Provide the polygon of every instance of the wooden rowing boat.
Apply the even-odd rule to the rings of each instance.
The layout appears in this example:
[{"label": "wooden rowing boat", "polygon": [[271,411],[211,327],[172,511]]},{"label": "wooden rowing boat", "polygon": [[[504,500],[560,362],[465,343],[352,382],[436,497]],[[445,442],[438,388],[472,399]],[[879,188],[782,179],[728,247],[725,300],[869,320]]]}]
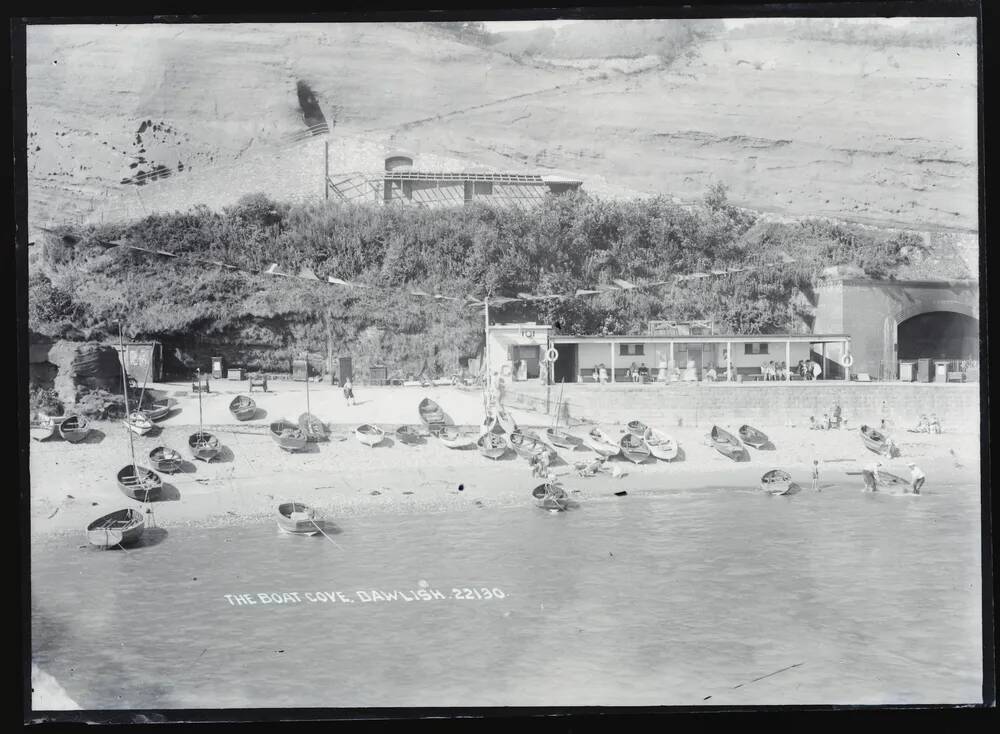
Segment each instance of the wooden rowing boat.
[{"label": "wooden rowing boat", "polygon": [[117,475],[118,486],[125,495],[140,502],[149,502],[154,501],[160,497],[162,490],[162,480],[158,474],[152,470],[145,467],[129,464],[121,469]]},{"label": "wooden rowing boat", "polygon": [[646,443],[645,439],[640,436],[630,433],[626,433],[620,438],[619,443],[622,454],[628,459],[634,463],[639,464],[651,457],[651,449]]},{"label": "wooden rowing boat", "polygon": [[151,407],[139,409],[150,421],[158,421],[166,417],[171,411],[172,407],[167,400],[152,402]]},{"label": "wooden rowing boat", "polygon": [[29,436],[33,439],[39,441],[45,440],[53,436],[57,430],[57,425],[50,416],[42,416],[33,417],[29,423]]},{"label": "wooden rowing boat", "polygon": [[99,518],[88,525],[86,530],[89,543],[99,548],[106,549],[117,547],[125,547],[133,544],[139,540],[144,532],[145,522],[143,514],[137,510],[129,508],[115,511]]},{"label": "wooden rowing boat", "polygon": [[516,430],[507,436],[511,446],[520,457],[529,459],[549,451],[548,446],[536,435],[530,432],[520,430]]},{"label": "wooden rowing boat", "polygon": [[670,435],[656,429],[649,429],[649,432],[645,438],[646,443],[653,457],[665,461],[671,461],[677,457],[679,450],[679,446],[674,438]]},{"label": "wooden rowing boat", "polygon": [[506,453],[508,446],[507,440],[503,435],[491,432],[481,434],[477,441],[477,445],[481,454],[486,457],[496,460]]},{"label": "wooden rowing boat", "polygon": [[878,482],[887,486],[900,485],[910,486],[911,482],[899,476],[879,468],[877,476]]},{"label": "wooden rowing boat", "polygon": [[73,415],[66,418],[59,424],[59,432],[63,439],[71,443],[77,443],[83,440],[88,436],[90,431],[89,422],[84,416]]},{"label": "wooden rowing boat", "polygon": [[328,431],[326,426],[321,420],[311,413],[304,413],[299,416],[298,423],[300,428],[308,441],[316,442],[320,441],[324,441],[328,439]]},{"label": "wooden rowing boat", "polygon": [[859,430],[865,446],[870,450],[878,454],[887,454],[889,449],[888,441],[886,436],[868,425],[862,425]]},{"label": "wooden rowing boat", "polygon": [[137,435],[142,436],[148,434],[154,427],[152,421],[141,411],[134,411],[129,414],[128,418],[123,420],[123,424],[131,431]]},{"label": "wooden rowing boat", "polygon": [[445,415],[443,411],[437,403],[429,398],[424,397],[418,405],[418,413],[421,420],[428,428],[432,434],[437,434],[445,425]]},{"label": "wooden rowing boat", "polygon": [[788,472],[781,469],[772,469],[761,476],[761,489],[770,494],[779,495],[787,493],[792,485],[791,475]]},{"label": "wooden rowing boat", "polygon": [[251,397],[244,395],[237,395],[231,402],[228,409],[237,420],[244,421],[250,420],[255,417],[257,409],[256,403]]},{"label": "wooden rowing boat", "polygon": [[724,455],[733,460],[738,460],[743,456],[745,449],[740,439],[716,425],[712,427],[711,438],[714,448]]},{"label": "wooden rowing boat", "polygon": [[355,434],[357,438],[362,444],[373,447],[381,443],[384,438],[384,431],[375,425],[368,424],[364,424],[355,429]]},{"label": "wooden rowing boat", "polygon": [[545,483],[536,487],[532,490],[532,496],[535,498],[537,506],[543,509],[551,511],[563,511],[567,509],[570,501],[564,489],[557,485]]},{"label": "wooden rowing boat", "polygon": [[402,425],[397,428],[395,432],[396,439],[402,443],[408,445],[414,445],[420,443],[422,436],[415,427],[407,425]]},{"label": "wooden rowing boat", "polygon": [[290,452],[300,451],[306,448],[307,442],[306,438],[299,426],[285,419],[281,419],[270,424],[269,431],[272,438],[279,447],[284,450]]},{"label": "wooden rowing boat", "polygon": [[769,443],[769,439],[767,435],[752,426],[747,425],[743,425],[738,429],[738,434],[743,443],[759,450]]},{"label": "wooden rowing boat", "polygon": [[545,432],[545,437],[551,445],[558,447],[572,450],[583,444],[583,440],[579,437],[557,428],[547,428]]},{"label": "wooden rowing boat", "polygon": [[149,458],[153,466],[157,471],[172,474],[180,471],[182,460],[181,454],[177,451],[171,448],[164,446],[159,446],[150,451]]},{"label": "wooden rowing boat", "polygon": [[607,458],[619,454],[621,450],[620,444],[612,440],[605,432],[598,428],[594,428],[583,437],[583,443],[589,448],[601,456]]},{"label": "wooden rowing boat", "polygon": [[188,444],[194,458],[204,461],[210,462],[216,458],[221,449],[220,443],[217,437],[210,433],[205,431],[200,431],[189,435]]},{"label": "wooden rowing boat", "polygon": [[437,435],[442,444],[449,448],[458,449],[476,444],[477,438],[473,433],[465,432],[453,427],[446,427]]},{"label": "wooden rowing boat", "polygon": [[629,433],[639,437],[644,438],[647,436],[650,429],[645,423],[637,420],[633,420],[628,422],[626,426]]},{"label": "wooden rowing boat", "polygon": [[299,502],[281,503],[277,508],[276,513],[277,525],[282,532],[295,535],[305,535],[310,536],[319,534],[324,523],[318,512],[314,508]]}]

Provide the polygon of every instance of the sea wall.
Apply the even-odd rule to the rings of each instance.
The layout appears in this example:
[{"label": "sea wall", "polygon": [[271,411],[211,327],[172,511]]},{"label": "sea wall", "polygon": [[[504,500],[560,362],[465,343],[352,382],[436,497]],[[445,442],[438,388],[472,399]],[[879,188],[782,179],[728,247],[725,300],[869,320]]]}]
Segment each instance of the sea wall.
[{"label": "sea wall", "polygon": [[503,402],[510,406],[554,414],[561,390],[571,418],[614,423],[638,419],[653,425],[690,425],[710,427],[714,423],[758,423],[764,426],[807,424],[810,416],[820,419],[838,403],[850,426],[879,422],[884,415],[901,428],[915,424],[922,413],[936,413],[946,430],[976,430],[980,417],[980,384],[888,383],[860,383],[831,380],[814,382],[725,384],[716,383],[625,385],[598,385],[574,384],[546,386],[536,383],[515,383],[507,388]]}]

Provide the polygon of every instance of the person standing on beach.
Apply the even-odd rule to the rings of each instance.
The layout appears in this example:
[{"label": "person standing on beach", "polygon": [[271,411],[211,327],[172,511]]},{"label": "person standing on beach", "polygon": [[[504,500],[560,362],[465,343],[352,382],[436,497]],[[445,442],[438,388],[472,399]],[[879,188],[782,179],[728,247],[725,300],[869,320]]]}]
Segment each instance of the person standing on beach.
[{"label": "person standing on beach", "polygon": [[910,469],[912,482],[911,486],[913,494],[920,494],[920,489],[924,483],[926,478],[925,474],[922,471],[914,462],[909,462],[908,465]]},{"label": "person standing on beach", "polygon": [[343,385],[343,394],[348,405],[356,405],[356,402],[353,391],[353,385],[351,380],[348,376]]},{"label": "person standing on beach", "polygon": [[880,470],[882,466],[882,461],[877,461],[864,468],[863,472],[866,488],[867,489],[873,492],[877,491],[877,486],[880,480]]},{"label": "person standing on beach", "polygon": [[819,475],[818,460],[814,460],[813,464],[812,473],[812,489],[815,491],[820,491],[819,486]]}]

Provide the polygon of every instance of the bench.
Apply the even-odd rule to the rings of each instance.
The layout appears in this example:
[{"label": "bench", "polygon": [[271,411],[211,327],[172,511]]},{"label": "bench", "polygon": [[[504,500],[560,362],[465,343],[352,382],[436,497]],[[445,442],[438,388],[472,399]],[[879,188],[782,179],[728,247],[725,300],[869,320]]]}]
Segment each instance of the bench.
[{"label": "bench", "polygon": [[266,375],[262,375],[257,373],[254,373],[249,376],[250,387],[249,385],[249,390],[252,394],[255,388],[261,389],[262,391],[267,392],[268,390]]},{"label": "bench", "polygon": [[948,372],[946,380],[948,382],[965,382],[966,378],[964,372]]},{"label": "bench", "polygon": [[210,392],[209,380],[207,378],[203,381],[196,381],[192,383],[192,392],[197,393],[201,392],[208,393]]}]

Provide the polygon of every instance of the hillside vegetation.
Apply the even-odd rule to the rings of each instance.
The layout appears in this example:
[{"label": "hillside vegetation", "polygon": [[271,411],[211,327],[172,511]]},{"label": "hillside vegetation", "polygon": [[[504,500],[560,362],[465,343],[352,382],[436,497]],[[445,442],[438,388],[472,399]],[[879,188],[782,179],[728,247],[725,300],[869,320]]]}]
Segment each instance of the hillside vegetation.
[{"label": "hillside vegetation", "polygon": [[[284,204],[258,194],[220,212],[198,207],[184,213],[150,216],[130,224],[91,227],[83,234],[50,239],[30,280],[29,328],[52,338],[101,340],[114,336],[119,320],[136,339],[155,338],[166,343],[167,369],[180,373],[217,355],[250,368],[288,371],[290,358],[307,349],[318,362],[328,352],[353,355],[360,374],[374,364],[386,364],[392,372],[450,374],[462,356],[473,356],[483,344],[482,309],[409,296],[409,290],[464,296],[569,293],[618,278],[636,282],[673,279],[674,275],[762,265],[766,266],[720,277],[681,281],[648,292],[622,292],[494,308],[493,321],[535,320],[558,325],[563,333],[642,334],[649,319],[713,318],[723,330],[746,334],[809,330],[813,282],[824,267],[847,263],[874,277],[889,277],[923,247],[921,238],[908,234],[886,235],[816,220],[793,223],[767,222],[730,204],[721,185],[710,188],[699,207],[681,207],[662,198],[625,201],[603,200],[582,194],[553,197],[531,208],[495,208],[479,204],[445,210],[357,206]],[[287,273],[310,272],[369,284],[373,289],[358,289],[242,272],[103,245],[117,238],[147,248],[215,260],[241,268],[261,270],[276,262]]]}]

